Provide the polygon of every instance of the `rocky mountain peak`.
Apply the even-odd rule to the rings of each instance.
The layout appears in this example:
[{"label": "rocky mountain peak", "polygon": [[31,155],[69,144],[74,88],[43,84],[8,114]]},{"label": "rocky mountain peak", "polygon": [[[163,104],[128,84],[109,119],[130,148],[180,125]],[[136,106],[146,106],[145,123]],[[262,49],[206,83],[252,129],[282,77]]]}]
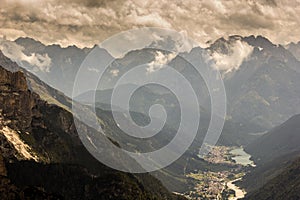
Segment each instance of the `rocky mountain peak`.
[{"label": "rocky mountain peak", "polygon": [[242,40],[253,46],[258,47],[266,48],[267,47],[275,47],[276,45],[274,44],[268,39],[267,38],[260,35],[256,36],[252,35],[250,36],[242,38],[244,39]]},{"label": "rocky mountain peak", "polygon": [[23,72],[18,71],[16,72],[12,72],[8,71],[1,67],[0,70],[0,86],[2,91],[21,91],[23,92],[28,90],[27,82]]}]

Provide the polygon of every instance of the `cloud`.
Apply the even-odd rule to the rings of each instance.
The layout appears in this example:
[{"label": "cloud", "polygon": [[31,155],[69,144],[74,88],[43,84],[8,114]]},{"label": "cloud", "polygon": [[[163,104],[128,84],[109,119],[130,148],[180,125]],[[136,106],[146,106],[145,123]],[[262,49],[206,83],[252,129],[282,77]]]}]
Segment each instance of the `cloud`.
[{"label": "cloud", "polygon": [[128,22],[134,24],[138,26],[146,26],[171,28],[172,27],[170,23],[164,19],[156,12],[144,15],[143,14],[139,14],[135,11],[134,11],[128,15],[125,19]]},{"label": "cloud", "polygon": [[125,56],[129,51],[136,50],[146,48],[160,49],[162,50],[176,52],[189,52],[193,47],[198,46],[197,43],[191,40],[187,37],[187,33],[184,31],[179,32],[173,31],[165,31],[165,29],[160,29],[144,27],[144,28],[130,30],[121,34],[116,37],[114,37],[110,40],[106,40],[98,46],[107,50],[113,57],[117,58],[121,58]]},{"label": "cloud", "polygon": [[2,30],[16,30],[16,33],[5,31],[8,39],[14,39],[18,36],[28,36],[41,41],[47,44],[58,43],[62,44],[63,46],[75,44],[81,47],[88,46],[92,46],[121,31],[139,27],[152,26],[174,29],[178,31],[185,31],[187,35],[204,45],[209,40],[215,40],[220,37],[231,35],[264,35],[276,43],[280,43],[284,44],[292,41],[296,42],[299,41],[300,29],[300,19],[298,16],[300,12],[300,4],[299,0],[234,0],[230,1],[224,0],[213,0],[209,1],[205,0],[180,0],[176,1],[170,0],[151,1],[137,0],[46,0],[0,0],[0,25],[1,23],[0,36]]},{"label": "cloud", "polygon": [[227,73],[238,69],[243,62],[249,58],[253,51],[253,47],[247,44],[247,43],[240,40],[235,40],[237,41],[225,43],[227,48],[228,52],[222,52],[217,50],[212,52],[211,53],[211,58],[214,62],[214,67],[218,69],[218,70],[225,71],[225,73]]},{"label": "cloud", "polygon": [[175,53],[164,54],[160,51],[156,51],[155,54],[155,60],[148,64],[147,73],[152,73],[157,71],[161,69],[174,58],[175,58],[177,54]]},{"label": "cloud", "polygon": [[22,55],[21,60],[21,61],[25,61],[29,63],[29,64],[33,66],[37,66],[39,68],[33,68],[38,71],[39,70],[45,72],[49,72],[50,70],[51,60],[47,54],[43,55],[34,53],[28,56],[24,54]]},{"label": "cloud", "polygon": [[23,51],[24,51],[24,47],[21,46],[15,43],[16,42],[9,41],[3,38],[0,38],[0,49],[3,53],[6,56],[12,60],[23,66],[22,62],[26,62],[30,64],[32,68],[28,70],[36,71],[49,72],[50,70],[51,64],[51,60],[49,56],[47,54],[43,55],[34,53],[30,55],[26,55]]},{"label": "cloud", "polygon": [[180,38],[176,39],[176,52],[189,52],[194,48],[196,43],[193,41],[192,41],[189,39],[187,31],[180,31]]}]

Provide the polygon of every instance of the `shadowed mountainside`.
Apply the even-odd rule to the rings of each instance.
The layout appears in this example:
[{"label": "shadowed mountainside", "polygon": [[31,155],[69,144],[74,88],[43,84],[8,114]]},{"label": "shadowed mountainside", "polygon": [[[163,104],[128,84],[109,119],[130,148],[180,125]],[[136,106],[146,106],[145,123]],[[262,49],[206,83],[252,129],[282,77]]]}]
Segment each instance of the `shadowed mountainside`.
[{"label": "shadowed mountainside", "polygon": [[[0,79],[0,98],[1,122],[0,128],[1,160],[1,185],[0,189],[3,199],[24,199],[28,198],[43,199],[134,199],[174,199],[179,198],[169,193],[160,182],[149,174],[134,175],[115,171],[101,164],[88,153],[79,140],[74,124],[72,114],[66,110],[54,104],[50,104],[40,98],[38,94],[29,90],[26,78],[23,72],[10,72],[3,68],[17,68],[16,64],[6,59],[1,54]],[[95,131],[86,127],[87,131]],[[46,89],[45,85],[41,88]]]},{"label": "shadowed mountainside", "polygon": [[287,167],[284,168],[281,173],[274,178],[269,181],[261,188],[260,189],[249,194],[244,198],[247,200],[280,200],[285,199],[292,200],[296,200],[300,199],[300,192],[299,194],[300,188],[300,159],[296,159],[292,164]]}]

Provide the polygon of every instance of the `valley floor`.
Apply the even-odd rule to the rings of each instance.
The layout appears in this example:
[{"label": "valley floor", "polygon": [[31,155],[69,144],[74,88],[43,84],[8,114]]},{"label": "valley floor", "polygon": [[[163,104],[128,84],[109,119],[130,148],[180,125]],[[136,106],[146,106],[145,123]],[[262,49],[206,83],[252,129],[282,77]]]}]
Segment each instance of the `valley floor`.
[{"label": "valley floor", "polygon": [[222,200],[235,200],[241,198],[243,198],[246,194],[244,190],[236,186],[234,182],[242,179],[244,175],[248,172],[250,168],[255,167],[254,163],[250,159],[250,155],[243,151],[243,149],[239,147],[235,147],[215,146],[212,150],[204,159],[211,164],[226,165],[229,170],[219,171],[200,171],[188,174],[187,177],[193,180],[195,184],[193,189],[185,194],[186,197],[190,199],[202,200],[204,199],[211,200],[215,199]]}]

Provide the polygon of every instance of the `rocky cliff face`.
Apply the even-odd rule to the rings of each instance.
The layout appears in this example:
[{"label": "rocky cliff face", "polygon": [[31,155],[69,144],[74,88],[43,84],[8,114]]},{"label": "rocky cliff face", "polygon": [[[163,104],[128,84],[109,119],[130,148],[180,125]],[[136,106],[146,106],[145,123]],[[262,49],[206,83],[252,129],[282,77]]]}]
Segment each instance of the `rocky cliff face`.
[{"label": "rocky cliff face", "polygon": [[1,154],[0,157],[0,176],[6,176],[7,174],[7,173],[5,165],[4,160]]},{"label": "rocky cliff face", "polygon": [[[2,129],[4,128],[13,135],[14,130],[18,135],[11,136],[13,140],[17,140],[16,137],[19,137],[27,143],[33,151],[37,153],[44,162],[55,162],[62,161],[62,159],[66,159],[72,160],[70,153],[72,145],[67,145],[70,149],[61,149],[61,151],[54,150],[56,145],[61,145],[66,146],[66,142],[61,139],[61,135],[71,134],[75,135],[76,133],[74,129],[70,133],[70,128],[72,125],[72,117],[70,113],[54,105],[50,105],[45,101],[41,100],[39,96],[28,89],[27,81],[23,72],[18,71],[16,72],[11,72],[1,67],[0,68],[0,97],[1,123]],[[55,126],[63,133],[59,136],[59,132],[54,130]],[[2,144],[6,142],[2,140]],[[62,155],[66,156],[63,158]]]},{"label": "rocky cliff face", "polygon": [[0,97],[1,110],[2,115],[13,121],[9,124],[19,126],[19,128],[28,128],[31,123],[32,109],[34,105],[34,98],[28,90],[27,83],[24,74],[21,72],[16,72],[12,73],[0,67],[0,92],[1,90]]}]

